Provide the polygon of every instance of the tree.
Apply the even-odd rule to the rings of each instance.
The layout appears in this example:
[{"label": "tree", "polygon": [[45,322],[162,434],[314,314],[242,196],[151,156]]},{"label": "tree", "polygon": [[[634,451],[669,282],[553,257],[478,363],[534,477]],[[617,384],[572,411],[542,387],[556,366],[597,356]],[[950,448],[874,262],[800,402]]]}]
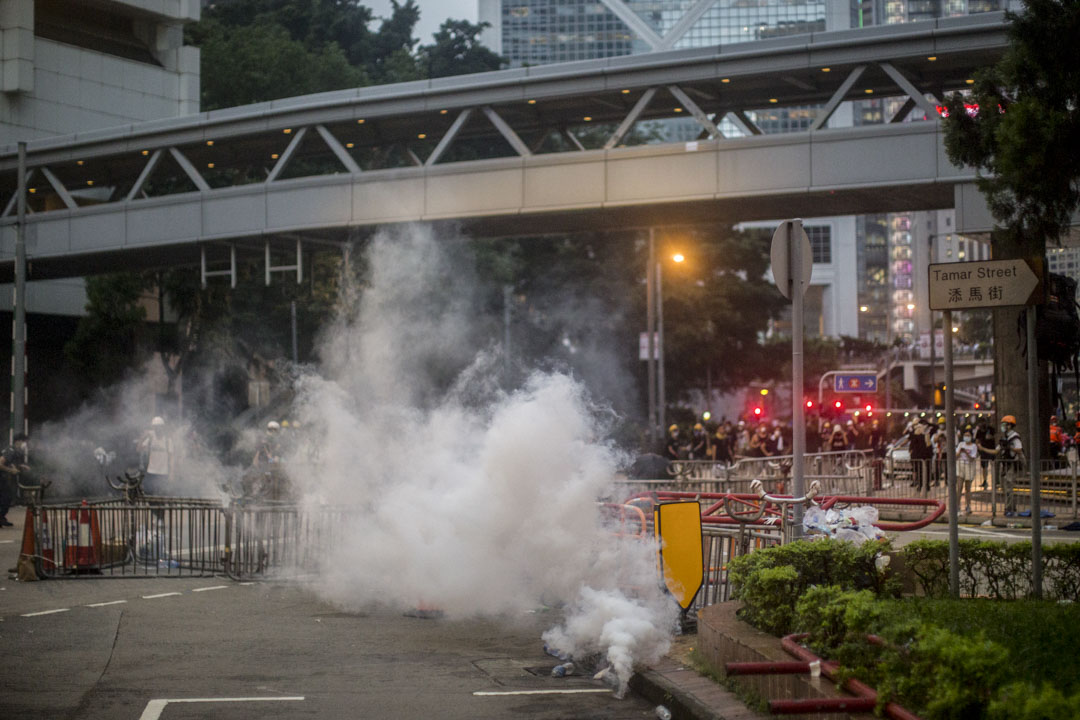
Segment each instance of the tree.
[{"label": "tree", "polygon": [[138,341],[145,319],[145,309],[139,304],[146,288],[143,278],[136,273],[119,273],[88,278],[86,284],[87,300],[86,315],[80,318],[75,334],[65,345],[64,352],[67,360],[89,387],[102,387],[118,382],[142,361]]},{"label": "tree", "polygon": [[[991,239],[995,258],[1043,257],[1047,242],[1057,242],[1066,232],[1080,203],[1080,94],[1080,48],[1075,39],[1080,36],[1080,4],[1073,0],[1026,0],[1024,14],[1008,13],[1010,45],[1000,62],[977,73],[970,96],[955,93],[947,100],[949,115],[945,122],[946,150],[954,164],[975,166],[979,174],[977,181],[997,224]],[[1019,314],[1013,309],[995,310],[995,386],[998,409],[1018,415],[1025,430],[1027,385],[1024,357],[1015,350]],[[1046,382],[1040,382],[1040,407],[1047,406]]]},{"label": "tree", "polygon": [[1058,241],[1069,228],[1072,215],[1080,205],[1080,123],[1080,75],[1076,71],[1080,58],[1076,38],[1080,36],[1080,4],[1072,0],[1025,0],[1026,12],[1019,15],[1008,12],[1010,46],[999,63],[976,73],[973,89],[969,97],[955,92],[948,100],[949,115],[945,123],[947,152],[954,164],[974,166],[979,172],[978,184],[999,227],[994,239],[996,249],[1023,248],[1041,255],[1046,241]]},{"label": "tree", "polygon": [[[687,399],[691,391],[704,389],[707,384],[720,391],[733,390],[759,378],[763,368],[769,366],[763,338],[770,319],[778,316],[786,302],[765,275],[769,265],[768,235],[759,231],[740,232],[727,228],[707,228],[680,238],[677,246],[687,258],[684,268],[665,263],[664,275],[665,367],[669,398],[675,401]],[[657,256],[665,258],[677,248],[673,242],[663,242]]]},{"label": "tree", "polygon": [[283,27],[262,22],[250,26],[230,27],[211,18],[203,22],[200,30],[201,60],[203,69],[201,90],[202,110],[209,110],[258,102],[297,95],[365,85],[367,78],[363,70],[350,65],[340,46],[328,44],[312,50],[292,38]]},{"label": "tree", "polygon": [[502,58],[479,42],[478,37],[484,28],[491,26],[487,23],[473,24],[468,21],[447,19],[434,36],[435,43],[421,47],[419,53],[419,63],[426,71],[427,77],[434,78],[467,74],[500,69],[505,62]]}]

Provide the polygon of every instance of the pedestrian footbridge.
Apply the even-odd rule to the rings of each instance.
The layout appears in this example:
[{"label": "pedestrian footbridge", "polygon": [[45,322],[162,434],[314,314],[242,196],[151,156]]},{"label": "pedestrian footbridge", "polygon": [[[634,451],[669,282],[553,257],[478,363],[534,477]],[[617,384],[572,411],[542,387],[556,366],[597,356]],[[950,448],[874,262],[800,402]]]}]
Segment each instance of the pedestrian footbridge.
[{"label": "pedestrian footbridge", "polygon": [[[973,172],[947,161],[937,107],[948,92],[965,89],[974,71],[999,59],[1008,42],[1001,12],[920,23],[794,36],[737,45],[670,51],[325,93],[32,141],[26,151],[28,213],[26,227],[30,279],[83,275],[124,267],[234,260],[237,252],[265,252],[269,261],[310,243],[338,242],[367,227],[406,222],[452,222],[477,235],[528,235],[558,231],[960,207],[972,193]],[[12,278],[18,187],[17,148],[0,148],[0,283]],[[881,117],[870,125],[837,120],[856,99],[880,101],[865,108]],[[683,117],[692,130],[677,142],[657,129],[656,121]],[[798,131],[777,133],[785,122]]]}]

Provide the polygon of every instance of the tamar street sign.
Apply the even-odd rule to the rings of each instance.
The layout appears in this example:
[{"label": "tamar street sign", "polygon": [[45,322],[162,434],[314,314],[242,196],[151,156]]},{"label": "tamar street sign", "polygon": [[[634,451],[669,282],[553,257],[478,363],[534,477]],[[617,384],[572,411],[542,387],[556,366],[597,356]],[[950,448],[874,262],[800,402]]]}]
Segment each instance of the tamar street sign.
[{"label": "tamar street sign", "polygon": [[1041,302],[1042,288],[1042,259],[1010,259],[999,260],[929,264],[929,306],[931,310],[952,310],[1032,305]]}]

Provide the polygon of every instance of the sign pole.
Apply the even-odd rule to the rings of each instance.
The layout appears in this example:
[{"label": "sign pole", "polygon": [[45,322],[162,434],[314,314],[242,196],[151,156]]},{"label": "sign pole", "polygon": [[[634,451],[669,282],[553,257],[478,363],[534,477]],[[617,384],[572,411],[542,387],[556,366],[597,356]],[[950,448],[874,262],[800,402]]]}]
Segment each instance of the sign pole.
[{"label": "sign pole", "polygon": [[1035,327],[1036,323],[1036,306],[1028,305],[1026,309],[1028,404],[1029,451],[1028,456],[1031,496],[1032,538],[1032,583],[1033,595],[1037,600],[1043,597],[1042,566],[1041,467],[1038,410],[1038,363]]},{"label": "sign pole", "polygon": [[954,378],[952,328],[952,312],[947,310],[943,312],[944,352],[946,433],[946,479],[948,492],[949,544],[949,584],[951,597],[959,598],[959,555],[958,510],[959,496],[956,473],[956,434],[954,406]]},{"label": "sign pole", "polygon": [[[790,261],[789,281],[791,285],[792,313],[792,431],[792,453],[793,457],[792,472],[793,494],[796,498],[805,495],[804,471],[805,437],[803,361],[804,310],[803,295],[805,291],[802,268],[810,259],[803,256],[804,245],[800,240],[803,234],[801,218],[787,223],[787,238]],[[797,538],[802,536],[803,507],[801,503],[795,503],[793,509],[793,537]]]}]

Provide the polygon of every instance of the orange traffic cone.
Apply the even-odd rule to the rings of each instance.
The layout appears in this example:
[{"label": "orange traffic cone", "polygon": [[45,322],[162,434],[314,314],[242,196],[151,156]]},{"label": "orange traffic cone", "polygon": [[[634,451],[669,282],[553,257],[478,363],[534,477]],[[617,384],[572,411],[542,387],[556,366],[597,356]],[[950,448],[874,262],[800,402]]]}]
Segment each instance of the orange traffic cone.
[{"label": "orange traffic cone", "polygon": [[26,518],[23,531],[22,542],[20,553],[20,560],[25,556],[31,557],[35,554],[34,549],[34,523],[32,510],[28,507],[26,510]]},{"label": "orange traffic cone", "polygon": [[101,539],[95,511],[91,511],[86,500],[82,500],[82,508],[70,510],[68,541],[65,550],[65,564],[69,569],[78,570],[94,570],[99,569]]},{"label": "orange traffic cone", "polygon": [[444,610],[429,604],[421,600],[414,609],[406,611],[404,615],[408,617],[414,617],[424,619],[436,619],[444,616]]},{"label": "orange traffic cone", "polygon": [[34,561],[35,557],[33,512],[28,507],[24,526],[21,549],[16,568],[16,576],[19,581],[33,581],[39,579]]}]

